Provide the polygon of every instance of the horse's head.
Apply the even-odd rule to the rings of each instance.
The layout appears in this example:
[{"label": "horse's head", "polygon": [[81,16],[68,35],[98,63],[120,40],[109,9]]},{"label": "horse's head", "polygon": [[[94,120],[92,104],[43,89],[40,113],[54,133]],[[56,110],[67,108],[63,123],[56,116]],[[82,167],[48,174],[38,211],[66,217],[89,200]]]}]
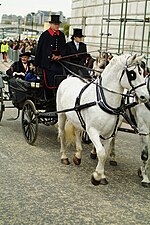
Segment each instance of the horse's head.
[{"label": "horse's head", "polygon": [[134,56],[128,56],[126,55],[125,59],[124,57],[124,62],[121,60],[123,62],[124,66],[124,68],[120,77],[120,82],[122,87],[127,89],[131,91],[129,92],[134,92],[140,101],[141,102],[145,102],[149,100],[149,95],[143,74],[143,70],[140,65],[142,60],[144,57],[144,55],[140,56],[132,55]]}]

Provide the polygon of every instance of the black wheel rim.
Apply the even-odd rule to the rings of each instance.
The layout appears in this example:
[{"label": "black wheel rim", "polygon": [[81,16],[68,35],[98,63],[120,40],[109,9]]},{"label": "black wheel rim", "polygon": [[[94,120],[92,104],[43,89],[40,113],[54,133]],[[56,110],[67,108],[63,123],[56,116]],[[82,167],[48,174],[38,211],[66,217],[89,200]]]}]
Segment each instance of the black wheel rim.
[{"label": "black wheel rim", "polygon": [[35,141],[37,137],[38,127],[38,120],[35,108],[34,107],[33,103],[28,102],[28,103],[24,105],[22,112],[22,127],[24,136],[26,140],[29,144],[33,144]]}]

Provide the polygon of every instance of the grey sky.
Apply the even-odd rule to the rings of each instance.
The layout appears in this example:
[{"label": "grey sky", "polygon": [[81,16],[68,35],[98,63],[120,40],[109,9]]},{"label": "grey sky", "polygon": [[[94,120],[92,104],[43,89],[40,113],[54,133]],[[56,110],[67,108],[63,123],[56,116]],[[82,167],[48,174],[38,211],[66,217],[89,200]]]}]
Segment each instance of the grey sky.
[{"label": "grey sky", "polygon": [[31,12],[35,12],[35,14],[38,10],[55,11],[63,11],[64,16],[69,17],[71,14],[71,4],[72,0],[33,0],[0,0],[1,5],[0,8],[0,19],[3,14],[7,14],[8,15],[13,14],[18,16],[20,15],[24,16],[29,13]]}]

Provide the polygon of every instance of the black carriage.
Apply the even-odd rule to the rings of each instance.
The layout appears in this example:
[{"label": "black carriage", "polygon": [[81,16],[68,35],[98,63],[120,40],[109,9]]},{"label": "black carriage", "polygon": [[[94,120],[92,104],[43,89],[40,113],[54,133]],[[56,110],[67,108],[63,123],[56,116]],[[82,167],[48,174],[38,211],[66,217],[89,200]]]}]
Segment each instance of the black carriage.
[{"label": "black carriage", "polygon": [[[38,124],[41,123],[47,126],[57,124],[56,101],[56,94],[57,88],[61,81],[67,77],[64,75],[56,75],[55,78],[54,87],[51,89],[46,88],[43,76],[43,74],[37,75],[37,79],[34,81],[26,81],[19,78],[12,77],[14,78],[9,79],[7,75],[1,72],[0,75],[0,122],[4,112],[6,108],[14,107],[18,109],[18,113],[17,117],[12,119],[14,120],[18,118],[20,114],[20,111],[22,111],[21,116],[21,122],[23,134],[27,143],[32,145],[36,141],[38,132]],[[13,105],[14,106],[8,106],[4,103],[11,100]],[[49,100],[49,93],[51,93],[51,97]]]}]

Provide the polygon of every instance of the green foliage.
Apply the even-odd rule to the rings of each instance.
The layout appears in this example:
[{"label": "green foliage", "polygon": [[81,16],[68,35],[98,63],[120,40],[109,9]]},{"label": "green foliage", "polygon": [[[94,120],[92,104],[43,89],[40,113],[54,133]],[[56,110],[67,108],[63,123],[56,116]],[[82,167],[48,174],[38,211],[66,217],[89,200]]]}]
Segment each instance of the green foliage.
[{"label": "green foliage", "polygon": [[68,38],[69,34],[69,29],[70,25],[68,24],[64,24],[63,29],[64,27],[64,33]]}]

